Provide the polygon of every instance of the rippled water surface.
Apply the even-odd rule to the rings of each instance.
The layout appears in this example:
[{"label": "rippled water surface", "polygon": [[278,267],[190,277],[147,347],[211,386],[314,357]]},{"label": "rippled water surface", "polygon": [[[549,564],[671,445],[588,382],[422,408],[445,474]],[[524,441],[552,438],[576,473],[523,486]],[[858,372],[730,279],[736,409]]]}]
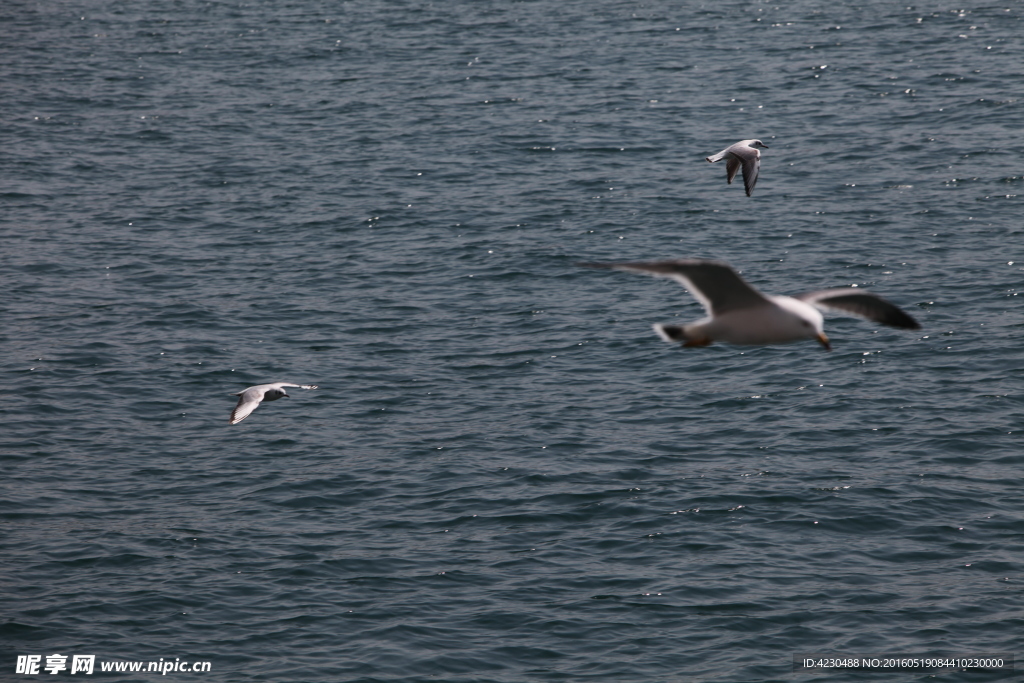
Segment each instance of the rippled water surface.
[{"label": "rippled water surface", "polygon": [[[5,386],[0,435],[4,676],[12,676],[17,655],[95,654],[98,661],[209,660],[209,674],[168,673],[168,681],[770,681],[881,680],[878,674],[791,673],[794,653],[944,655],[1024,652],[1021,336],[1024,52],[1020,4],[606,1],[456,2],[26,2],[0,7],[1,364]],[[921,331],[896,330],[849,317],[828,316],[831,354],[809,341],[782,346],[681,349],[658,340],[650,324],[700,318],[700,305],[672,281],[575,267],[578,260],[722,258],[771,294],[856,284],[886,296],[920,320]],[[753,197],[702,158],[753,136],[768,144]],[[316,384],[228,426],[235,391],[272,380]],[[1000,674],[940,674],[937,680],[997,680]],[[154,675],[102,674],[96,676],[150,682]]]}]

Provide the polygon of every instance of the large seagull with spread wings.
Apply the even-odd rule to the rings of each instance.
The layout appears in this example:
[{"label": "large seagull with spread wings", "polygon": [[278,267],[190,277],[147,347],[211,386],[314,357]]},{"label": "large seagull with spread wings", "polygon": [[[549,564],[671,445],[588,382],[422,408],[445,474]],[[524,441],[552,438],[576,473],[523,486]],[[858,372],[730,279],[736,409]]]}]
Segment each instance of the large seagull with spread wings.
[{"label": "large seagull with spread wings", "polygon": [[686,287],[706,309],[709,317],[684,325],[654,325],[655,330],[665,341],[680,342],[686,347],[705,346],[715,341],[741,345],[777,344],[806,339],[817,339],[827,350],[832,348],[823,330],[823,317],[819,309],[832,309],[849,313],[896,328],[919,329],[919,325],[912,317],[892,303],[872,293],[853,287],[814,291],[794,296],[774,296],[761,293],[746,282],[726,263],[708,260],[687,259],[647,262],[579,263],[583,267],[604,268],[634,272],[672,279]]}]

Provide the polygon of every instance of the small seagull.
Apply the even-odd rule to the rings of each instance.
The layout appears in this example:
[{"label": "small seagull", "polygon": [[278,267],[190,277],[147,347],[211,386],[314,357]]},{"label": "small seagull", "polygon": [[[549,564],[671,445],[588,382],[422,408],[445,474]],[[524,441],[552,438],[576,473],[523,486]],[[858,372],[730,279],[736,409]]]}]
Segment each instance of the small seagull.
[{"label": "small seagull", "polygon": [[244,419],[255,410],[262,401],[271,401],[290,396],[285,391],[284,387],[293,387],[311,390],[318,389],[318,385],[302,385],[282,382],[254,386],[230,395],[239,396],[239,400],[231,415],[229,423],[236,424]]},{"label": "small seagull", "polygon": [[827,351],[832,349],[829,340],[823,331],[823,317],[819,309],[834,309],[857,315],[872,321],[903,329],[920,329],[919,324],[908,314],[883,298],[857,288],[842,288],[813,291],[792,297],[765,295],[748,284],[727,263],[708,260],[689,259],[647,262],[579,263],[585,267],[615,269],[673,279],[686,287],[704,307],[709,317],[681,326],[654,324],[654,329],[661,338],[670,342],[681,342],[684,347],[705,346],[717,341],[740,345],[755,345],[785,343],[805,339],[817,339]]},{"label": "small seagull", "polygon": [[719,153],[706,157],[706,161],[713,163],[726,158],[727,183],[731,184],[738,171],[742,167],[746,196],[751,196],[758,178],[761,154],[758,148],[769,149],[758,139],[748,139],[735,143]]}]

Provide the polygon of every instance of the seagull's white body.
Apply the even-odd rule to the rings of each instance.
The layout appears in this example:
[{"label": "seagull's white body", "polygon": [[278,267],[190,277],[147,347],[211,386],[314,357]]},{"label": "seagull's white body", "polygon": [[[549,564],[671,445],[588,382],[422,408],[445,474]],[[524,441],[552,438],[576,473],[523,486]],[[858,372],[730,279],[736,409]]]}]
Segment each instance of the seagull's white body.
[{"label": "seagull's white body", "polygon": [[[691,345],[701,345],[700,340],[718,341],[739,345],[755,345],[784,343],[811,338],[828,341],[823,332],[823,316],[815,307],[789,296],[768,296],[766,305],[731,311],[683,326],[684,333]],[[655,324],[654,329],[665,341],[681,341],[665,331],[666,326]]]},{"label": "seagull's white body", "polygon": [[813,291],[793,297],[765,295],[748,284],[727,263],[692,259],[654,262],[589,263],[579,264],[588,267],[617,269],[673,279],[688,289],[705,307],[709,317],[681,326],[655,324],[654,329],[665,341],[682,342],[685,347],[704,346],[716,341],[740,345],[776,344],[814,338],[827,349],[832,348],[823,330],[823,317],[820,309],[835,309],[854,314],[879,323],[906,329],[919,329],[918,323],[898,307],[882,298],[858,288],[845,288]]},{"label": "seagull's white body", "polygon": [[264,401],[271,401],[290,396],[285,392],[285,387],[291,387],[307,389],[316,389],[318,385],[302,385],[290,383],[281,382],[254,386],[230,395],[239,396],[239,400],[229,419],[229,424],[236,424],[244,419],[250,414]]},{"label": "seagull's white body", "polygon": [[750,197],[758,179],[761,154],[759,148],[769,149],[759,139],[748,139],[736,143],[716,154],[706,157],[706,161],[712,163],[725,159],[727,163],[727,183],[731,184],[738,171],[742,168],[746,195]]}]

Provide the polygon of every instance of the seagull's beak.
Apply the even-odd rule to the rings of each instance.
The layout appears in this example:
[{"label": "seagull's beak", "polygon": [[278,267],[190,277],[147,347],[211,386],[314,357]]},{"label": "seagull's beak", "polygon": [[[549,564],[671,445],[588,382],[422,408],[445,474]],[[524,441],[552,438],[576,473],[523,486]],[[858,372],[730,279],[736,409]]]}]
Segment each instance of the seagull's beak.
[{"label": "seagull's beak", "polygon": [[831,347],[830,342],[827,336],[823,333],[818,333],[815,338],[818,340],[825,349],[830,351]]}]

